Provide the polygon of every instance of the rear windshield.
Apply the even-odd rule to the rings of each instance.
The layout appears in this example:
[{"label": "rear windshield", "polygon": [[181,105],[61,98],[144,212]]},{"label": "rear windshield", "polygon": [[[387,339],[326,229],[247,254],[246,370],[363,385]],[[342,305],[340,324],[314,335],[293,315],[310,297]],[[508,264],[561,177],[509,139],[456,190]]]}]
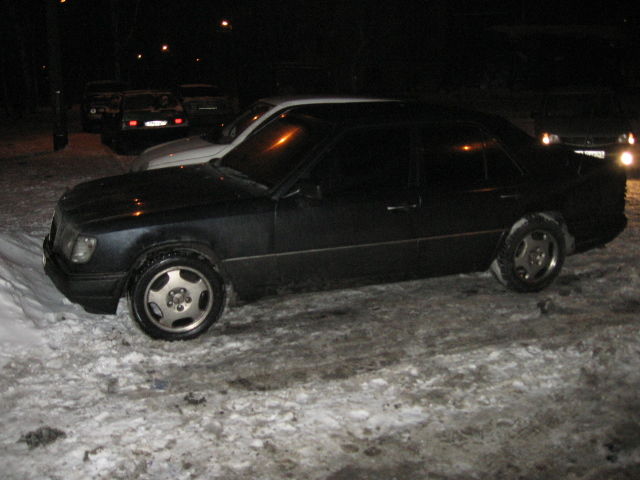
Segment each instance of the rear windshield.
[{"label": "rear windshield", "polygon": [[126,95],[123,100],[123,110],[142,110],[155,109],[172,108],[177,106],[177,100],[172,95],[165,93],[160,94],[150,93],[140,93],[142,94]]},{"label": "rear windshield", "polygon": [[491,132],[504,142],[503,143],[510,147],[518,149],[524,147],[536,144],[537,143],[536,139],[510,122],[499,116],[490,116],[486,122]]}]

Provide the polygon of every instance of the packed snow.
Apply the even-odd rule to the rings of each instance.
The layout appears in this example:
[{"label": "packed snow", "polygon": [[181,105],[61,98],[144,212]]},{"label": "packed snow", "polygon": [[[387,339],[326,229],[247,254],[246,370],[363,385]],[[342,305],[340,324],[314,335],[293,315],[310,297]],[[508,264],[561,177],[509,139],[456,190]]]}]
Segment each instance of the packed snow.
[{"label": "packed snow", "polygon": [[41,248],[56,200],[66,187],[88,179],[124,172],[133,158],[115,155],[99,144],[99,135],[80,133],[74,116],[67,148],[53,154],[49,124],[36,115],[0,130],[0,476],[4,479],[311,479],[324,480],[405,479],[640,479],[640,180],[628,180],[628,228],[605,248],[570,257],[557,281],[543,293],[523,295],[505,290],[487,273],[275,296],[232,307],[210,333],[194,341],[170,343],[148,339],[134,324],[123,300],[116,315],[93,315],[65,299],[42,272]]}]

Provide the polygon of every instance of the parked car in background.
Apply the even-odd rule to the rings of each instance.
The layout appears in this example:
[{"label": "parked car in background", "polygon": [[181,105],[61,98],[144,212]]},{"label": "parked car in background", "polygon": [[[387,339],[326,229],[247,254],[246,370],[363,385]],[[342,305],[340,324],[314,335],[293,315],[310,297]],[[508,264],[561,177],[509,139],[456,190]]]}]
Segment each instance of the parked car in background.
[{"label": "parked car in background", "polygon": [[588,88],[560,89],[549,92],[544,98],[540,110],[534,113],[535,134],[544,145],[563,144],[574,150],[575,152],[600,158],[607,158],[630,169],[636,165],[635,152],[636,136],[632,129],[629,117],[622,109],[617,96],[613,90]]},{"label": "parked car in background", "polygon": [[99,81],[93,81],[86,83],[83,90],[80,109],[81,111],[81,122],[83,131],[100,131],[103,115],[112,104],[114,97],[118,95],[127,88],[126,84],[122,82],[110,80],[101,80]]},{"label": "parked car in background", "polygon": [[205,134],[154,146],[146,150],[132,163],[131,170],[138,171],[170,167],[180,165],[190,165],[208,162],[215,157],[221,157],[243,141],[248,136],[263,124],[283,113],[308,105],[374,102],[388,102],[393,100],[381,98],[350,96],[287,96],[264,98],[254,103],[227,125],[222,128],[215,128]]},{"label": "parked car in background", "polygon": [[111,146],[117,153],[126,154],[143,148],[147,146],[186,136],[188,133],[189,123],[182,106],[171,92],[162,90],[132,90],[123,92],[117,100],[113,109],[106,112],[103,117],[102,135],[101,139],[103,143]]},{"label": "parked car in background", "polygon": [[191,125],[201,125],[214,124],[224,122],[232,118],[235,113],[235,109],[234,102],[231,97],[223,93],[219,87],[207,84],[182,84],[177,86],[176,91],[176,96],[182,104],[189,119]]},{"label": "parked car in background", "polygon": [[625,171],[607,160],[576,154],[562,147],[545,147],[500,117],[428,105],[392,102],[308,105],[276,117],[222,158],[206,164],[133,173],[86,182],[65,193],[59,201],[44,246],[45,271],[66,296],[92,312],[115,314],[121,296],[127,296],[133,318],[149,336],[167,340],[187,340],[203,334],[223,313],[231,291],[245,297],[283,285],[326,286],[337,280],[364,279],[377,282],[490,270],[500,282],[516,292],[536,292],[550,285],[560,272],[566,256],[608,243],[625,228]]}]

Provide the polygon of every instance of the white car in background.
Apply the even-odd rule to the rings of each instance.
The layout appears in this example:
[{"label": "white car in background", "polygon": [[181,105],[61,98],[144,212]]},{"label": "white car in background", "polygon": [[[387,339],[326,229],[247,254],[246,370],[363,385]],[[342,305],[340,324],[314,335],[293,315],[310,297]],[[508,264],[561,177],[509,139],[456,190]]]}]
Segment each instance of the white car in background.
[{"label": "white car in background", "polygon": [[217,129],[200,136],[194,136],[165,143],[151,147],[142,152],[134,161],[131,167],[131,171],[139,171],[164,168],[183,165],[205,163],[212,159],[221,157],[240,143],[261,125],[265,124],[268,120],[297,107],[321,104],[364,102],[387,102],[395,100],[383,98],[348,96],[289,96],[287,97],[272,97],[259,100],[252,105],[221,130]]}]

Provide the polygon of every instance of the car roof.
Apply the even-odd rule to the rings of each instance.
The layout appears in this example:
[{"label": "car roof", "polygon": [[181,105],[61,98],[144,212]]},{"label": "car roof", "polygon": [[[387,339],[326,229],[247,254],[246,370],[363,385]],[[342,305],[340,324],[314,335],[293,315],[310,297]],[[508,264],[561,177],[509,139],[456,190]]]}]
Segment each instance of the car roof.
[{"label": "car roof", "polygon": [[162,95],[173,95],[173,93],[167,90],[151,89],[141,89],[139,90],[127,90],[122,92],[122,95],[141,95],[145,94]]},{"label": "car roof", "polygon": [[397,99],[381,97],[374,97],[350,95],[289,95],[287,96],[273,96],[260,99],[259,101],[280,107],[296,106],[301,105],[327,104],[369,102],[385,102],[398,101]]},{"label": "car roof", "polygon": [[296,109],[295,113],[299,115],[306,115],[335,124],[366,124],[419,121],[439,121],[446,120],[458,122],[478,122],[487,124],[495,122],[495,116],[475,111],[417,101],[373,102],[365,102],[307,105]]}]

